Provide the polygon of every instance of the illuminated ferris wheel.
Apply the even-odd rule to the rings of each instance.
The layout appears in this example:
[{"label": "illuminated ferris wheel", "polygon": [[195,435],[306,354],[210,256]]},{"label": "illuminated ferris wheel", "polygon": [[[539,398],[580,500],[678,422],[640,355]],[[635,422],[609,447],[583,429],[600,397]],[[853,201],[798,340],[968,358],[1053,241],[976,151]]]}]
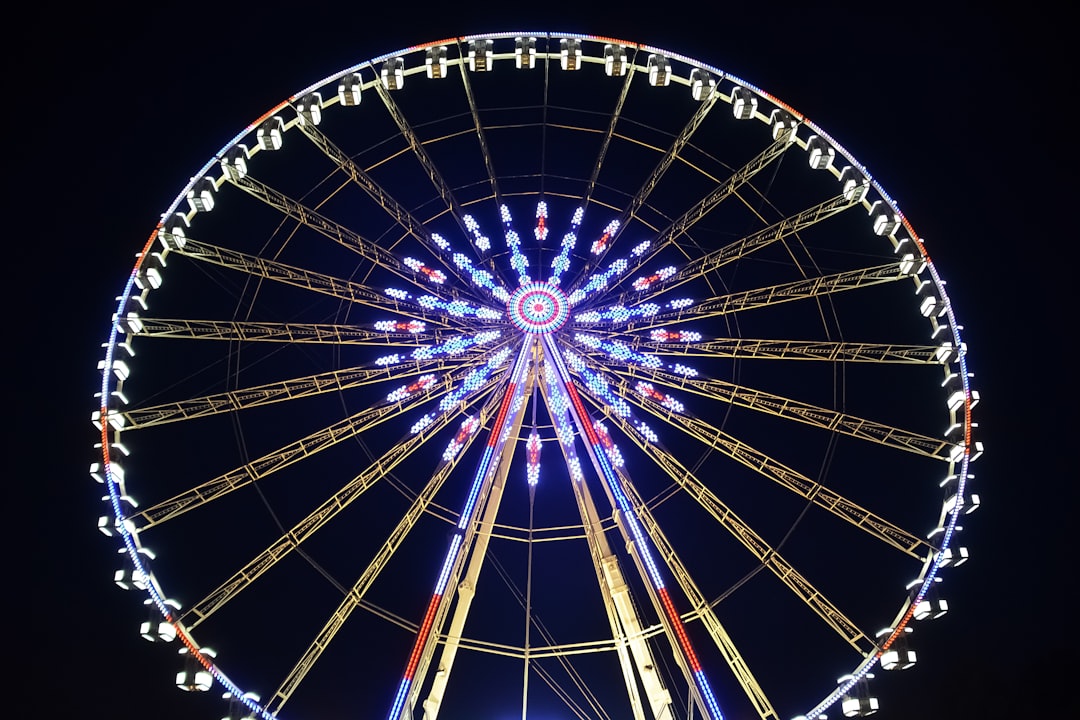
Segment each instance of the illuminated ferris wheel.
[{"label": "illuminated ferris wheel", "polygon": [[143,592],[142,636],[176,651],[179,689],[224,693],[230,718],[424,717],[775,718],[871,715],[877,708],[873,677],[913,665],[924,623],[946,612],[944,569],[964,562],[960,519],[978,505],[968,466],[982,449],[971,437],[972,391],[958,321],[920,238],[889,196],[846,150],[792,107],[717,68],[667,51],[605,37],[513,33],[448,39],[374,58],[320,81],[266,112],[199,168],[146,241],[120,297],[101,365],[99,458],[91,467],[108,503],[98,528],[121,543],[117,585]]}]

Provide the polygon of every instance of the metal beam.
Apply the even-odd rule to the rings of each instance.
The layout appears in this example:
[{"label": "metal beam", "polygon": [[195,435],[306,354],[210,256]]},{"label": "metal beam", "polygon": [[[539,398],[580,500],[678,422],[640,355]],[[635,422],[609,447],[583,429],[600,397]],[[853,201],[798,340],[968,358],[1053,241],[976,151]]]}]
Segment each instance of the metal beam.
[{"label": "metal beam", "polygon": [[718,205],[736,193],[756,175],[767,167],[791,146],[791,134],[795,130],[785,130],[774,142],[752,158],[708,194],[657,234],[656,239],[646,252],[632,261],[625,274],[632,274],[651,261],[661,250],[673,244]]},{"label": "metal beam", "polygon": [[593,354],[592,360],[606,367],[619,378],[618,393],[625,398],[632,398],[637,394],[631,384],[638,379],[646,379],[673,388],[683,389],[711,399],[806,424],[829,431],[877,443],[892,448],[940,460],[949,460],[953,444],[945,440],[778,395],[720,380],[699,377],[691,378],[661,370],[655,370],[633,365],[617,365],[606,357],[601,359]]},{"label": "metal beam", "polygon": [[[461,449],[447,462],[438,467],[365,569],[308,648],[280,685],[266,708],[273,713],[279,712],[352,612],[363,603],[366,593],[429,506],[457,463],[479,433],[473,433],[465,440]],[[292,549],[323,525],[421,445],[414,436],[403,441],[403,445],[414,444],[413,448],[400,450],[396,447],[390,450],[391,457],[377,463],[344,487],[333,497],[279,541]],[[497,406],[498,396],[492,396],[478,414],[481,425],[488,421]]]},{"label": "metal beam", "polygon": [[859,362],[934,365],[944,364],[940,346],[885,343],[820,341],[737,338],[719,338],[699,342],[651,341],[636,335],[624,335],[627,345],[635,349],[645,349],[659,355],[714,358],[781,360],[808,360],[828,362]]},{"label": "metal beam", "polygon": [[[709,252],[681,266],[673,276],[648,287],[648,292],[626,291],[619,295],[615,302],[619,304],[637,304],[657,293],[668,290],[705,275],[767,246],[797,233],[857,204],[853,198],[841,194],[792,216],[788,217],[716,250]],[[638,266],[645,264],[639,261]]]},{"label": "metal beam", "polygon": [[[299,461],[311,455],[357,435],[400,413],[423,404],[437,394],[431,387],[400,402],[394,403],[384,402],[361,411],[262,456],[252,461],[166,500],[132,514],[128,519],[137,531],[165,522]],[[445,387],[457,384],[465,373],[455,373],[454,377],[446,383]],[[435,423],[417,434],[427,436],[435,432]],[[485,388],[500,380],[504,373],[500,373],[485,384]],[[451,408],[440,416],[444,418],[457,409]]]},{"label": "metal beam", "polygon": [[425,373],[461,367],[462,362],[452,362],[448,357],[437,357],[424,361],[415,361],[392,368],[380,367],[352,367],[182,400],[126,410],[122,414],[125,419],[124,430],[139,429],[179,421],[238,411],[255,407],[383,382],[411,377]]},{"label": "metal beam", "polygon": [[[670,694],[656,670],[657,666],[643,632],[641,620],[630,595],[618,559],[611,550],[596,507],[586,483],[571,474],[570,481],[572,485],[599,585],[601,596],[613,635],[634,718],[644,718],[644,709],[638,689],[638,676],[648,696],[651,717],[672,718]],[[560,421],[564,422],[570,419],[568,401],[552,403],[551,392],[565,394],[560,387],[550,388],[542,383],[546,405],[554,417],[556,407],[564,407]],[[559,437],[559,445],[568,468],[581,466],[572,441]],[[632,659],[628,650],[634,651]]]},{"label": "metal beam", "polygon": [[691,609],[686,615],[700,617],[706,630],[750,701],[761,720],[779,720],[775,710],[732,639],[721,623],[713,608],[698,588],[692,577],[679,558],[646,504],[642,500],[630,478],[620,471],[626,493],[644,529],[689,601]]},{"label": "metal beam", "polygon": [[[304,135],[346,174],[348,178],[372,199],[406,232],[422,244],[461,284],[462,288],[472,288],[471,284],[452,261],[450,253],[435,242],[426,228],[410,211],[399,203],[369,174],[355,164],[351,157],[341,149],[316,127],[310,124],[302,123],[298,127]],[[470,292],[473,297],[480,297]],[[405,268],[405,272],[412,272]]]},{"label": "metal beam", "polygon": [[[572,319],[575,326],[586,328],[595,326],[612,327],[624,327],[628,330],[656,329],[667,323],[693,321],[794,301],[825,296],[832,294],[895,281],[908,276],[901,271],[899,263],[894,262],[876,266],[773,285],[720,296],[676,310],[661,311],[643,318],[632,317],[619,321],[609,320],[581,321],[576,314]],[[601,313],[610,307],[595,309]]]},{"label": "metal beam", "polygon": [[[822,619],[848,643],[864,654],[874,651],[873,642],[827,598],[748,525],[741,519],[672,454],[652,443],[645,443],[640,445],[645,454],[680,487]],[[591,397],[587,388],[578,385],[578,391]],[[633,437],[635,433],[627,432],[628,436]],[[602,404],[596,401],[598,407]]]},{"label": "metal beam", "polygon": [[[442,697],[449,679],[486,555],[501,501],[515,446],[509,439],[518,437],[527,403],[521,402],[517,409],[512,401],[506,406],[514,415],[500,413],[491,429],[489,444],[493,443],[494,463],[478,488],[476,508],[465,529],[462,551],[453,565],[446,587],[455,589],[443,595],[419,658],[406,707],[414,707],[421,691],[440,637],[445,638],[436,671],[423,706],[425,720],[435,720],[441,706]],[[529,392],[534,374],[523,368],[524,378],[507,391],[520,399]],[[524,350],[517,363],[535,363],[535,358]],[[451,605],[453,610],[448,629],[443,633]],[[517,374],[517,366],[511,373]]]},{"label": "metal beam", "polygon": [[445,331],[441,329],[416,333],[381,331],[357,325],[318,323],[270,322],[203,320],[175,318],[151,318],[139,316],[140,329],[130,334],[140,337],[247,342],[267,342],[317,344],[390,346],[414,347],[442,342],[446,338]]},{"label": "metal beam", "polygon": [[172,251],[187,257],[285,284],[374,308],[381,311],[414,318],[439,326],[460,325],[454,318],[428,311],[418,305],[392,299],[372,287],[223,247],[202,243],[189,238],[181,249]]},{"label": "metal beam", "polygon": [[630,201],[619,218],[620,222],[619,226],[612,235],[605,249],[591,260],[587,258],[581,270],[568,287],[572,290],[577,288],[580,283],[592,270],[601,265],[604,258],[631,219],[633,219],[681,152],[719,98],[719,94],[713,91],[707,99],[703,101],[661,157],[657,164]]}]

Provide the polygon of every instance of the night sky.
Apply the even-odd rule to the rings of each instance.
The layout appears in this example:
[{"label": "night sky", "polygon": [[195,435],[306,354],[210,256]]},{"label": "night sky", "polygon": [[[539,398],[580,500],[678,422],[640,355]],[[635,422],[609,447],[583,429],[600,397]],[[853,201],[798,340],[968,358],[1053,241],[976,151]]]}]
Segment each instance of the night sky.
[{"label": "night sky", "polygon": [[18,161],[9,167],[10,213],[26,220],[7,240],[24,256],[9,307],[30,306],[31,321],[8,342],[16,392],[13,417],[16,493],[7,604],[16,635],[8,644],[10,657],[22,672],[10,681],[13,694],[45,717],[218,718],[220,705],[181,695],[171,684],[177,658],[138,639],[139,608],[113,585],[115,546],[95,530],[100,489],[86,474],[94,437],[88,421],[111,314],[136,252],[186,180],[237,131],[294,91],[357,62],[425,41],[491,31],[581,32],[645,43],[703,60],[757,85],[806,114],[870,168],[923,236],[948,289],[969,346],[969,365],[983,400],[974,412],[986,453],[973,467],[983,508],[967,520],[963,538],[973,559],[948,575],[950,613],[920,637],[920,663],[882,689],[882,720],[972,718],[1063,717],[1074,598],[1067,593],[1075,567],[1073,438],[1075,389],[1069,343],[1076,304],[1065,276],[1076,255],[1071,241],[1075,156],[1067,89],[1076,87],[1075,64],[1067,60],[1063,21],[1018,4],[1008,12],[938,13],[936,7],[837,5],[828,9],[756,7],[708,22],[684,6],[661,18],[621,5],[575,17],[570,11],[458,9],[447,3],[430,14],[400,7],[396,21],[361,5],[320,7],[271,2],[243,8],[180,6],[136,17],[100,6],[74,17],[43,17],[33,30],[44,41],[45,57],[8,59],[17,84],[9,94],[9,143]]}]

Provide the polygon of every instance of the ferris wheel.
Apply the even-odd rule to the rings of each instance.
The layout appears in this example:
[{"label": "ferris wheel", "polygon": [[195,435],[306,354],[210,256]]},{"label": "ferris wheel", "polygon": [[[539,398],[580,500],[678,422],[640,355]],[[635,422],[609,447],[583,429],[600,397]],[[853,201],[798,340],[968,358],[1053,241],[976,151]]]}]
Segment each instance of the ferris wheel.
[{"label": "ferris wheel", "polygon": [[91,474],[104,488],[99,530],[119,542],[118,586],[142,593],[146,615],[133,623],[147,640],[177,654],[177,687],[223,694],[229,718],[421,717],[780,718],[869,715],[876,711],[875,677],[912,666],[929,621],[946,613],[947,572],[969,555],[959,539],[963,517],[978,506],[969,465],[979,454],[965,346],[945,287],[914,228],[862,164],[796,109],[716,67],[661,49],[609,38],[551,33],[506,33],[441,40],[377,57],[321,80],[267,111],[206,162],[177,196],[140,250],[111,322],[94,425],[100,435]]}]

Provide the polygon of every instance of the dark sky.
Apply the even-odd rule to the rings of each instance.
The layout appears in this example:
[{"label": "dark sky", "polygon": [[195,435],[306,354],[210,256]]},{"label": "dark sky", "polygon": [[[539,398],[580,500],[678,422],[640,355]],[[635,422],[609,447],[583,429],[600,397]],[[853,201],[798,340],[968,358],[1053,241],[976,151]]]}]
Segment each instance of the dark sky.
[{"label": "dark sky", "polygon": [[67,19],[48,17],[31,29],[47,48],[40,56],[15,58],[8,137],[18,162],[9,167],[9,212],[28,222],[7,240],[25,254],[10,307],[30,306],[31,322],[8,340],[16,390],[13,429],[26,429],[11,443],[20,502],[8,505],[15,522],[8,604],[16,635],[8,644],[31,679],[12,688],[45,717],[220,717],[212,704],[195,713],[169,685],[176,658],[152,652],[133,632],[141,617],[111,583],[115,551],[94,529],[98,489],[85,473],[93,440],[89,425],[102,342],[133,255],[187,178],[241,128],[292,92],[349,65],[405,46],[456,35],[508,30],[579,32],[614,36],[674,50],[739,75],[794,106],[828,131],[872,170],[924,235],[962,321],[982,402],[975,412],[987,453],[975,467],[983,506],[964,532],[973,560],[950,577],[952,613],[928,634],[919,665],[890,687],[881,719],[1061,717],[1073,599],[1067,591],[1075,565],[1071,521],[1076,498],[1071,452],[1075,393],[1069,339],[1076,299],[1066,292],[1065,268],[1072,266],[1073,142],[1066,90],[1077,85],[1064,45],[1063,21],[1019,4],[1006,11],[939,12],[937,7],[841,5],[819,10],[762,6],[708,20],[684,8],[671,8],[669,18],[619,5],[575,17],[570,12],[458,8],[446,3],[430,14],[401,7],[399,20],[359,5],[329,8],[272,2],[237,8],[175,6],[145,16],[98,8]]}]

